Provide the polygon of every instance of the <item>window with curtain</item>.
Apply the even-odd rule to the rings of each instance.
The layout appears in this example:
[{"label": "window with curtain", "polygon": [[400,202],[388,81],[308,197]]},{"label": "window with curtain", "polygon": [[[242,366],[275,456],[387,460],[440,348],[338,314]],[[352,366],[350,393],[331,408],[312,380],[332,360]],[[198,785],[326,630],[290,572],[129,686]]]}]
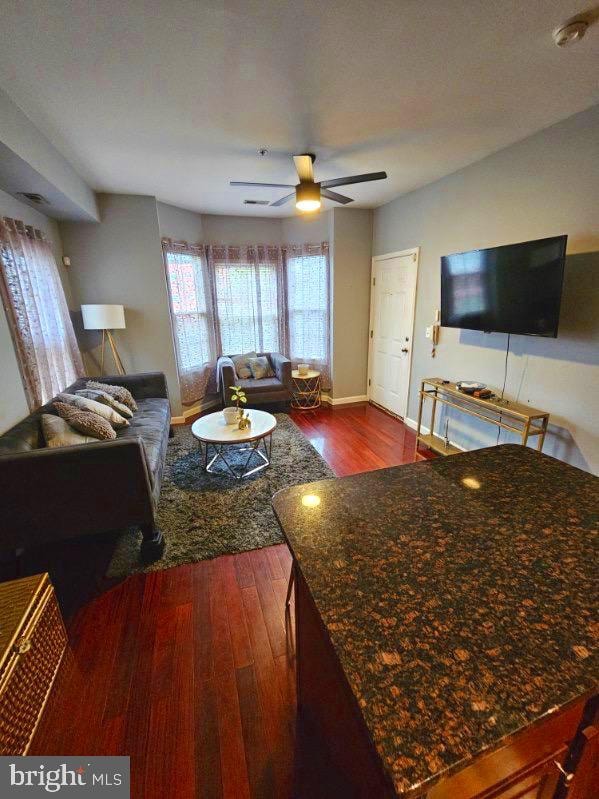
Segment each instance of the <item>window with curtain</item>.
[{"label": "window with curtain", "polygon": [[214,367],[217,357],[223,354],[232,355],[250,351],[265,352],[280,352],[289,356],[295,363],[308,362],[321,371],[325,386],[329,376],[329,257],[327,244],[279,247],[272,245],[246,246],[193,246],[164,239],[162,244],[169,289],[172,321],[183,403],[199,401],[208,391],[215,391]]},{"label": "window with curtain", "polygon": [[30,409],[38,408],[85,373],[58,270],[51,247],[40,231],[19,221],[5,217],[0,220],[0,292],[11,332]]},{"label": "window with curtain", "polygon": [[216,349],[210,285],[204,248],[200,246],[191,246],[184,244],[177,244],[165,239],[163,243],[164,256],[170,300],[171,316],[182,398],[184,402],[191,402],[205,393],[210,375],[210,365],[216,357]]},{"label": "window with curtain", "polygon": [[330,346],[329,258],[327,244],[321,245],[289,246],[284,248],[287,301],[289,352],[294,363],[306,362],[322,372],[323,385],[327,385],[329,377]]},{"label": "window with curtain", "polygon": [[278,352],[283,349],[281,331],[282,316],[280,312],[280,275],[282,266],[279,247],[257,246],[253,247],[208,247],[208,256],[213,275],[220,347],[219,354],[236,354],[254,350],[258,352]]}]

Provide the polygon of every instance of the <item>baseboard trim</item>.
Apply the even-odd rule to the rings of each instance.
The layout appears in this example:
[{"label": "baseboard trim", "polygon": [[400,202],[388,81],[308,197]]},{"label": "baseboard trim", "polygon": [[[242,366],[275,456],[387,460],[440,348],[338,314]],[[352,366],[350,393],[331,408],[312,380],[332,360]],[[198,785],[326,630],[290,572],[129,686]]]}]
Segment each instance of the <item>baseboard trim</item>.
[{"label": "baseboard trim", "polygon": [[[407,426],[415,430],[417,429],[417,422],[407,416],[404,421]],[[462,451],[466,451],[466,449],[460,444],[450,439],[449,443],[453,446]],[[421,431],[426,435],[430,434],[430,428],[424,425],[421,425]]]},{"label": "baseboard trim", "polygon": [[185,410],[182,415],[171,417],[171,424],[175,425],[187,423],[188,419],[204,411],[222,405],[220,398],[212,398],[212,399],[205,401]]},{"label": "baseboard trim", "polygon": [[351,404],[359,403],[368,401],[368,395],[362,395],[346,397],[334,398],[327,394],[321,394],[321,401],[329,404],[333,406],[337,406]]},{"label": "baseboard trim", "polygon": [[[413,429],[417,429],[417,422],[409,417],[405,417],[404,422],[407,426]],[[424,425],[421,425],[421,429],[427,434],[431,433],[430,432],[430,429]]]}]

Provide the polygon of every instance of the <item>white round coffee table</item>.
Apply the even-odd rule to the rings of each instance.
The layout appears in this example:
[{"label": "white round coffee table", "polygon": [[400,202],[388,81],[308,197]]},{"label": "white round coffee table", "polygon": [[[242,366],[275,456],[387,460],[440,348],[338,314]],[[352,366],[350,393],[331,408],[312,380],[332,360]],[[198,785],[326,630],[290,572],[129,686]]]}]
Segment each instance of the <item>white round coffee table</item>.
[{"label": "white round coffee table", "polygon": [[[255,409],[248,409],[246,413],[251,418],[251,427],[240,431],[237,422],[227,425],[221,411],[199,418],[192,425],[192,433],[199,442],[204,451],[204,468],[206,472],[223,474],[223,471],[213,468],[219,461],[223,463],[228,474],[238,480],[264,469],[270,465],[272,446],[272,434],[277,424],[276,418],[270,413]],[[231,464],[227,457],[227,450],[232,447],[245,451],[247,455],[241,467]],[[214,453],[209,461],[210,448]],[[250,466],[258,459],[258,465]]]}]

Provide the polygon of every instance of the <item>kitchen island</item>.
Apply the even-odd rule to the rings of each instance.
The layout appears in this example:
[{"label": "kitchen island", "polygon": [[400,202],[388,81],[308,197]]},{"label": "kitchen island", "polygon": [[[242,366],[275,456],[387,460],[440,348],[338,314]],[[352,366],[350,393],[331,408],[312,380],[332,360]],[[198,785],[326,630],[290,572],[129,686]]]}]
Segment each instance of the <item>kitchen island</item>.
[{"label": "kitchen island", "polygon": [[599,524],[599,479],[526,447],[505,445],[431,461],[294,487],[277,493],[272,503],[294,558],[298,699],[297,795],[301,797],[428,797],[435,799],[479,797],[566,797],[591,799],[597,759],[597,535]]}]

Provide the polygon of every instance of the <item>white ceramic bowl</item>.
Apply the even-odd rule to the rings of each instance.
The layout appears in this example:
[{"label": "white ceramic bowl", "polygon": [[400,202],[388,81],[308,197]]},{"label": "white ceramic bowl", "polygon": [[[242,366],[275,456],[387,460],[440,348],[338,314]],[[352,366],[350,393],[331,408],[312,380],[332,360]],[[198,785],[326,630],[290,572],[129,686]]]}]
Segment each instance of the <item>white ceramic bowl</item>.
[{"label": "white ceramic bowl", "polygon": [[223,409],[223,414],[226,424],[233,424],[237,422],[238,418],[238,409],[232,406],[228,406]]}]

